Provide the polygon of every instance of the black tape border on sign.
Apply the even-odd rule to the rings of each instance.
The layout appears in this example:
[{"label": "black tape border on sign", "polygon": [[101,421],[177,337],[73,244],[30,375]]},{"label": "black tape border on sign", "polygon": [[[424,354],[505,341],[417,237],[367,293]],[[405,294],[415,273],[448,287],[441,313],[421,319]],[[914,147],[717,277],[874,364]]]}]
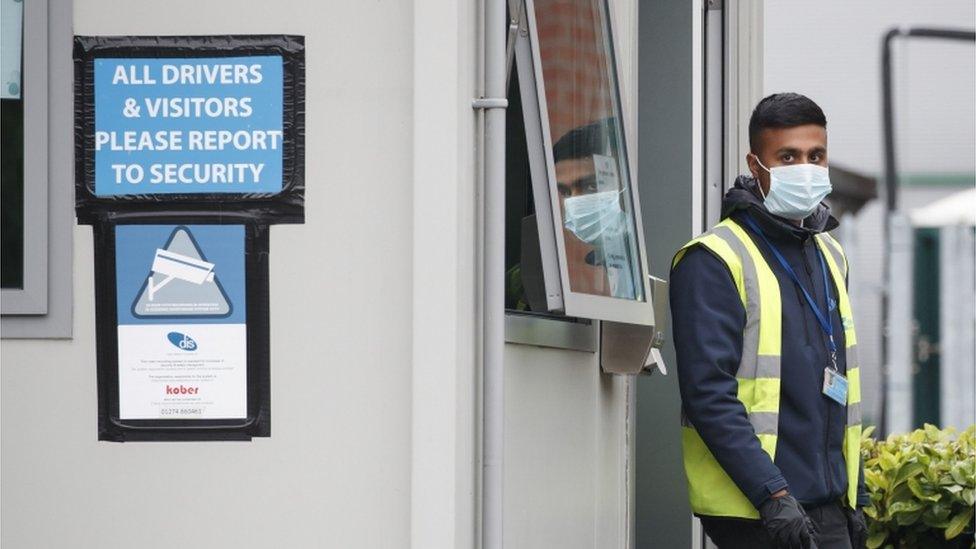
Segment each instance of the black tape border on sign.
[{"label": "black tape border on sign", "polygon": [[[305,76],[304,37],[292,35],[223,35],[219,36],[74,36],[74,72],[75,202],[79,224],[95,224],[115,214],[142,212],[158,208],[167,209],[178,203],[181,210],[189,212],[208,212],[218,217],[226,211],[248,211],[257,219],[267,223],[304,223],[304,186]],[[98,197],[94,190],[95,165],[94,160],[94,59],[104,57],[159,58],[232,57],[249,55],[281,55],[283,62],[283,109],[282,190],[277,193],[250,193],[148,194]]]},{"label": "black tape border on sign", "polygon": [[[172,214],[123,216],[109,222],[94,225],[95,270],[97,386],[98,398],[98,440],[121,442],[132,441],[199,441],[230,440],[247,441],[254,437],[270,436],[269,276],[269,226],[259,223],[246,214],[229,214],[219,219],[183,213],[179,215]],[[133,224],[229,224],[245,226],[245,272],[247,368],[247,417],[244,421],[236,420],[119,420],[118,339],[115,232],[116,226]]]}]

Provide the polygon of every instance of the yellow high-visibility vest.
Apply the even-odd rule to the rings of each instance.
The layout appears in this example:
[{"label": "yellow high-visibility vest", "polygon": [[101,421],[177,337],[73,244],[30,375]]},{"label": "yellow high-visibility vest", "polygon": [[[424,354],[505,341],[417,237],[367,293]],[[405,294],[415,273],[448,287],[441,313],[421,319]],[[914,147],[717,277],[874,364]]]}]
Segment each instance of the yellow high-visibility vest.
[{"label": "yellow high-visibility vest", "polygon": [[[751,238],[741,226],[729,217],[711,229],[692,240],[678,251],[672,264],[672,269],[691,247],[703,246],[723,261],[729,269],[746,313],[742,355],[736,374],[738,385],[737,396],[744,406],[763,450],[775,459],[780,402],[782,327],[782,313],[779,283],[770,267]],[[825,232],[814,237],[825,259],[838,294],[838,304],[845,335],[848,388],[847,405],[847,422],[843,447],[848,478],[847,501],[852,508],[856,506],[860,461],[861,417],[861,396],[855,332],[850,302],[846,287],[847,261],[840,244]],[[722,468],[692,425],[682,416],[683,459],[688,482],[691,507],[695,514],[759,519],[758,511]]]}]

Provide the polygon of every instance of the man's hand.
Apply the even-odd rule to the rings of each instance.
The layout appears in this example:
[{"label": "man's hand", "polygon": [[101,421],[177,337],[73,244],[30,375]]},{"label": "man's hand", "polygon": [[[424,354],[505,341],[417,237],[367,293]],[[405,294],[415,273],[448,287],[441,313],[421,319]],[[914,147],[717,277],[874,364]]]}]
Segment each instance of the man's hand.
[{"label": "man's hand", "polygon": [[858,507],[853,510],[845,505],[845,509],[847,516],[848,527],[853,549],[865,549],[868,536],[868,530],[864,514],[862,508]]},{"label": "man's hand", "polygon": [[759,510],[763,525],[775,547],[782,549],[816,549],[818,532],[816,527],[806,514],[795,498],[787,494],[781,495],[777,493],[760,506]]}]

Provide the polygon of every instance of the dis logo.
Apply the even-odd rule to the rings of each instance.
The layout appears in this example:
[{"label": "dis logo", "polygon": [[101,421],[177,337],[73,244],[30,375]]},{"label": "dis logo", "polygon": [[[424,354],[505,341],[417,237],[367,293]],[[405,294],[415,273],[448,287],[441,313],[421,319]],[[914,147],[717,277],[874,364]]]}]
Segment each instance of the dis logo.
[{"label": "dis logo", "polygon": [[187,351],[195,351],[197,348],[197,342],[188,336],[188,335],[177,332],[170,332],[167,337],[170,342],[179,349]]}]

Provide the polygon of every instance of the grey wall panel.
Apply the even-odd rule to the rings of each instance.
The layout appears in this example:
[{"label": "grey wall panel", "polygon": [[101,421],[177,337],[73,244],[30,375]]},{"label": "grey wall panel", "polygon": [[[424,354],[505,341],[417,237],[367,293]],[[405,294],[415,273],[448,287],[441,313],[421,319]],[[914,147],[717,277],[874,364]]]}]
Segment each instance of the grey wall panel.
[{"label": "grey wall panel", "polygon": [[[639,28],[639,159],[638,170],[650,274],[666,279],[671,256],[691,236],[693,185],[693,66],[693,4],[686,1],[641,1]],[[670,376],[639,377],[637,390],[636,547],[641,548],[686,548],[691,546],[691,517],[681,459],[679,418],[680,404],[674,367],[674,351],[668,326],[668,341],[663,354],[672,371]]]}]

